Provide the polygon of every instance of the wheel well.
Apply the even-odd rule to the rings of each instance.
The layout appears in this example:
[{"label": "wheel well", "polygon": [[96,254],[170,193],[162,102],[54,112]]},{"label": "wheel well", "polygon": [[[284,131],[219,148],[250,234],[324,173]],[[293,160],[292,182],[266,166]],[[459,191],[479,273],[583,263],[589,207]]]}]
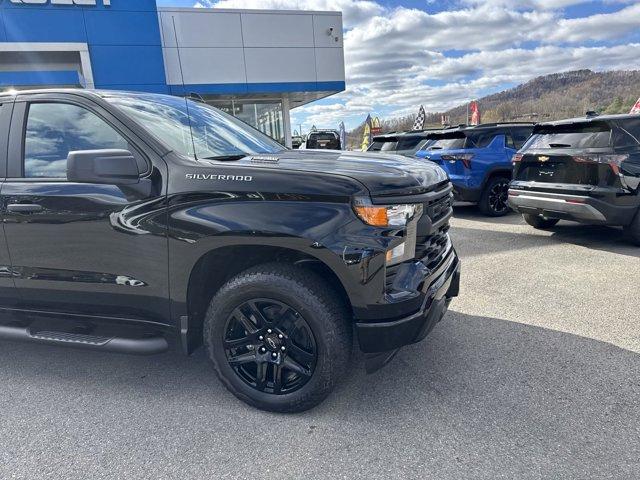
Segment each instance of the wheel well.
[{"label": "wheel well", "polygon": [[511,179],[513,174],[511,170],[505,169],[500,169],[498,170],[490,171],[486,178],[484,184],[486,187],[486,184],[494,178],[499,177],[505,177]]},{"label": "wheel well", "polygon": [[[254,245],[224,247],[211,251],[201,257],[192,270],[189,280],[187,292],[187,303],[189,323],[190,338],[202,340],[201,332],[205,314],[212,297],[230,279],[241,272],[254,266],[267,263],[278,262],[292,264],[316,273],[333,289],[340,300],[350,311],[351,309],[348,296],[340,280],[331,268],[318,259],[300,252],[286,248]],[[194,345],[189,350],[190,352],[198,345]]]}]

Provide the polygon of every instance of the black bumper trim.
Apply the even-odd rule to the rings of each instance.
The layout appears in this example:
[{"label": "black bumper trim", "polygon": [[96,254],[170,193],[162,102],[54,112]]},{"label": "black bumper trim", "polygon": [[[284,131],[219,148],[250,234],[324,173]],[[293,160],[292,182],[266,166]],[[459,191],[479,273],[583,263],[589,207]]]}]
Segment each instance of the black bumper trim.
[{"label": "black bumper trim", "polygon": [[587,223],[620,226],[629,225],[637,211],[638,205],[633,203],[629,205],[615,203],[618,197],[614,195],[605,196],[598,198],[584,192],[568,193],[554,193],[543,191],[528,190],[509,188],[509,204],[516,212],[543,216],[549,218],[555,218]]},{"label": "black bumper trim", "polygon": [[479,202],[482,192],[482,188],[472,188],[462,187],[454,185],[453,192],[455,201],[475,203]]},{"label": "black bumper trim", "polygon": [[460,261],[454,254],[444,272],[427,288],[421,309],[416,313],[407,317],[392,321],[371,323],[356,323],[356,331],[360,349],[366,354],[385,352],[391,352],[403,346],[418,342],[425,338],[432,329],[442,318],[447,311],[450,300],[459,294],[460,272]]}]

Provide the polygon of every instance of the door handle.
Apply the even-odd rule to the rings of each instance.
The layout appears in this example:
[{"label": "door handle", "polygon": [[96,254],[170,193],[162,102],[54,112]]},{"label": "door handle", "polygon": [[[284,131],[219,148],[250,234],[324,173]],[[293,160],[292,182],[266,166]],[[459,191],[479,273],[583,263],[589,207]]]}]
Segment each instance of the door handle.
[{"label": "door handle", "polygon": [[41,205],[35,204],[24,204],[20,203],[18,204],[9,204],[7,207],[8,212],[17,213],[33,213],[40,212],[44,209]]}]

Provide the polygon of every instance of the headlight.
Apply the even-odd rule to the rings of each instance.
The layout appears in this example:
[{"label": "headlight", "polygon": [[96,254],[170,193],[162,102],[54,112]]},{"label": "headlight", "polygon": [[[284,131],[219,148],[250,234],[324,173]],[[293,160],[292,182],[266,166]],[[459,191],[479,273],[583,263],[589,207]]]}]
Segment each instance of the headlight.
[{"label": "headlight", "polygon": [[415,215],[418,209],[418,205],[412,205],[408,204],[402,205],[392,205],[384,206],[372,205],[368,199],[357,199],[354,203],[354,210],[360,219],[369,225],[381,227],[404,227]]}]

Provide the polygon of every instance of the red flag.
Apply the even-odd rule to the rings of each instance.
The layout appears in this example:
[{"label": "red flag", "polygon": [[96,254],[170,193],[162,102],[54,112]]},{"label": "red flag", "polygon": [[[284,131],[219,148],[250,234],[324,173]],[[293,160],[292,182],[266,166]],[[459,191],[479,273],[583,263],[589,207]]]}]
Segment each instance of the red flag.
[{"label": "red flag", "polygon": [[640,99],[638,99],[638,100],[632,108],[630,112],[630,114],[640,114]]},{"label": "red flag", "polygon": [[471,120],[470,123],[472,125],[479,125],[481,122],[481,117],[478,102],[475,100],[470,103]]}]

